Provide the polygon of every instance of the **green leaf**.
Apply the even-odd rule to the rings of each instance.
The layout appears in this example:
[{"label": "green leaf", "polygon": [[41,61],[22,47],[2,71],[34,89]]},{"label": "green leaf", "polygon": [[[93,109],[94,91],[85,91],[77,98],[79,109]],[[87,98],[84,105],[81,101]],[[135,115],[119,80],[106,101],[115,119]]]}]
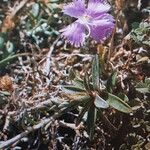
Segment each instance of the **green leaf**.
[{"label": "green leaf", "polygon": [[67,101],[70,102],[62,105],[59,105],[59,107],[64,113],[72,110],[77,108],[78,106],[85,107],[85,104],[89,102],[90,100],[91,102],[91,98],[87,96],[84,96],[84,98],[83,96],[81,100],[80,97],[77,97],[77,99],[72,101]]},{"label": "green leaf", "polygon": [[90,106],[90,101],[86,101],[88,102],[86,103],[85,104],[78,116],[76,122],[76,126],[78,126],[82,120],[83,118],[83,117],[88,110]]},{"label": "green leaf", "polygon": [[88,111],[87,120],[87,130],[90,140],[94,139],[93,138],[94,132],[95,123],[96,119],[96,110],[94,104],[92,103]]},{"label": "green leaf", "polygon": [[4,38],[0,36],[0,48],[1,50],[4,46],[4,42],[5,42]]},{"label": "green leaf", "polygon": [[149,24],[145,22],[142,22],[138,25],[140,26],[136,26],[135,29],[134,27],[130,33],[130,36],[136,43],[141,44],[148,45],[149,47],[150,43],[149,41],[148,43],[149,39],[149,35],[148,37],[150,29],[150,25]]},{"label": "green leaf", "polygon": [[91,99],[91,98],[87,93],[83,92],[80,92],[76,93],[73,94],[72,92],[71,94],[67,93],[67,96],[70,101],[85,101],[89,99]]},{"label": "green leaf", "polygon": [[88,93],[91,93],[92,90],[90,86],[90,83],[88,74],[86,73],[84,77],[84,86]]},{"label": "green leaf", "polygon": [[132,25],[132,29],[137,29],[139,26],[139,22],[133,22]]},{"label": "green leaf", "polygon": [[117,79],[117,71],[114,71],[108,79],[107,82],[107,90],[110,92],[112,92],[112,89],[115,87]]},{"label": "green leaf", "polygon": [[58,108],[59,110],[63,111],[63,113],[70,111],[73,109],[75,109],[79,106],[81,102],[79,101],[65,101],[59,105]]},{"label": "green leaf", "polygon": [[97,94],[96,95],[94,103],[97,108],[108,108],[109,107],[108,103]]},{"label": "green leaf", "polygon": [[100,76],[100,67],[99,56],[97,55],[95,55],[94,59],[93,57],[92,70],[92,77],[93,87],[95,90],[99,90],[100,86],[100,80],[99,82]]},{"label": "green leaf", "polygon": [[84,89],[85,88],[84,83],[84,81],[80,78],[76,77],[73,81],[73,85],[80,88]]},{"label": "green leaf", "polygon": [[72,85],[65,85],[61,87],[62,91],[66,93],[70,94],[73,93],[71,94],[78,92],[86,92],[85,89],[80,88]]},{"label": "green leaf", "polygon": [[109,104],[111,106],[119,111],[126,113],[131,113],[132,111],[132,109],[128,104],[118,97],[110,93],[108,93],[108,97],[107,101]]},{"label": "green leaf", "polygon": [[149,93],[149,91],[150,91],[148,87],[137,87],[136,90],[142,93]]},{"label": "green leaf", "polygon": [[118,96],[119,98],[126,102],[130,101],[129,100],[127,96],[128,95],[126,95],[123,93],[119,93]]},{"label": "green leaf", "polygon": [[4,59],[0,61],[0,67],[3,67],[7,65],[7,63],[14,59],[18,57],[18,55],[13,55],[13,53],[11,54],[7,57]]},{"label": "green leaf", "polygon": [[6,96],[10,96],[11,94],[7,91],[0,91],[0,94],[2,94]]},{"label": "green leaf", "polygon": [[139,82],[136,86],[136,90],[142,93],[149,93],[150,91],[150,78],[146,78],[144,82]]}]

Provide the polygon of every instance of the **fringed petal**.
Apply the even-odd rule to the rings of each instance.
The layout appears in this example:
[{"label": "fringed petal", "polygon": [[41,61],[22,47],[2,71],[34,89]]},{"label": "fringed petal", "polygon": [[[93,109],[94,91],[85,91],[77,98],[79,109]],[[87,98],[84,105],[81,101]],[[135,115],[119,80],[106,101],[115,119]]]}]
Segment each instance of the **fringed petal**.
[{"label": "fringed petal", "polygon": [[72,17],[78,18],[79,17],[82,15],[84,14],[82,13],[84,13],[86,8],[85,7],[84,0],[74,0],[74,1],[64,6],[63,11],[63,13]]},{"label": "fringed petal", "polygon": [[70,25],[69,25],[65,28],[59,31],[63,33],[60,35],[68,41],[68,42],[76,47],[78,47],[83,46],[83,45],[85,41],[86,36],[85,31],[85,27],[83,25],[76,22],[74,23],[73,23]]}]

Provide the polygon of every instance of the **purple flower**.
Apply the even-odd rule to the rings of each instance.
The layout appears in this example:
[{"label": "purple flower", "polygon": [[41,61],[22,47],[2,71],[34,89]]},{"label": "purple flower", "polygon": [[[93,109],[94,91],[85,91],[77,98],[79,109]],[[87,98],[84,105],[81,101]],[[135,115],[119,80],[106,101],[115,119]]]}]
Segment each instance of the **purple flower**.
[{"label": "purple flower", "polygon": [[104,40],[111,34],[114,27],[114,21],[113,17],[109,14],[107,12],[109,11],[110,7],[111,6],[106,3],[103,2],[106,0],[89,0],[88,5],[86,8],[85,1],[86,0],[73,0],[73,2],[68,4],[64,6],[63,13],[72,17],[76,18],[77,20],[73,23],[64,28],[65,29],[60,30],[61,34],[62,38],[63,37],[69,42],[73,45],[77,47],[82,46],[84,43],[86,38],[90,36],[95,40],[99,42]]}]

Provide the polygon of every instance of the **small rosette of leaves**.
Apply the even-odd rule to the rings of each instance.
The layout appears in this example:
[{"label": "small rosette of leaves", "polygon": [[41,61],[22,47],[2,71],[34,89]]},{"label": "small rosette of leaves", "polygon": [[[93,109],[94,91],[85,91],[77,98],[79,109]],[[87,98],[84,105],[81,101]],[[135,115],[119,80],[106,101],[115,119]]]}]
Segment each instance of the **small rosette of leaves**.
[{"label": "small rosette of leaves", "polygon": [[93,59],[92,68],[92,73],[90,77],[88,74],[85,74],[84,80],[77,77],[75,77],[72,83],[74,84],[70,85],[66,85],[62,86],[62,90],[66,95],[70,101],[70,103],[76,102],[74,106],[72,104],[72,107],[78,108],[80,113],[76,121],[76,125],[79,125],[83,118],[86,120],[87,126],[87,130],[90,137],[91,138],[92,138],[94,131],[94,127],[96,119],[97,118],[99,113],[96,113],[101,109],[103,110],[112,107],[117,110],[124,113],[131,113],[133,109],[129,106],[125,100],[113,94],[113,89],[115,86],[117,79],[117,73],[114,71],[109,77],[107,81],[108,82],[101,82],[100,77],[101,79],[102,74],[101,63],[100,55],[96,55]]}]

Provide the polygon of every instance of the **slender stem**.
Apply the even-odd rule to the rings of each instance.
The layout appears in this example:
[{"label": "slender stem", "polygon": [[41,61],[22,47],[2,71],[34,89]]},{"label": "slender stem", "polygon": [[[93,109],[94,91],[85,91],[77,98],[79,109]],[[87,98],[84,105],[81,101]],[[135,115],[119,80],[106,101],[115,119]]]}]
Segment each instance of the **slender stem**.
[{"label": "slender stem", "polygon": [[20,56],[23,56],[32,55],[28,53],[21,53],[23,54],[10,55],[4,59],[0,61],[0,68],[2,66],[9,61],[14,60],[12,59],[16,58]]}]

